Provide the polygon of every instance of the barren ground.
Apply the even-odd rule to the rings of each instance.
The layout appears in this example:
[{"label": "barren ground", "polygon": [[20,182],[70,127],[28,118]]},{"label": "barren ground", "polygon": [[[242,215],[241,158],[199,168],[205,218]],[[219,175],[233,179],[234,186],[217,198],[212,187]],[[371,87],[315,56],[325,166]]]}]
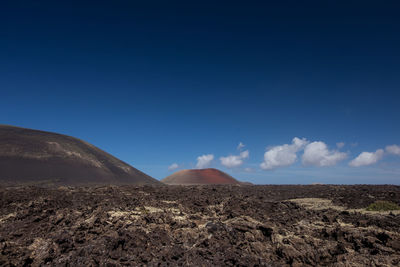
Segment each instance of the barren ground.
[{"label": "barren ground", "polygon": [[0,187],[0,265],[15,266],[31,265],[108,266],[133,265],[164,266],[186,265],[199,266],[281,266],[285,265],[292,266],[400,266],[400,214],[395,212],[378,213],[364,211],[365,207],[377,200],[389,200],[400,204],[400,186],[335,186],[313,185],[309,186],[174,186],[143,187],[123,186],[42,188],[38,187]]}]

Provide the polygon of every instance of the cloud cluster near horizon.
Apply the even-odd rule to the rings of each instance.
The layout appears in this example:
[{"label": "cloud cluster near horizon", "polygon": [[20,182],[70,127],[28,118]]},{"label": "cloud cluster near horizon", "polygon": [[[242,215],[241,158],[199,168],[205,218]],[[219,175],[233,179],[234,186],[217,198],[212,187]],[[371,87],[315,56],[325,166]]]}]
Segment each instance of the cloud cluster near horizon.
[{"label": "cloud cluster near horizon", "polygon": [[[264,154],[264,161],[259,165],[262,170],[272,170],[290,166],[294,164],[301,158],[301,162],[303,166],[327,167],[334,166],[349,157],[350,152],[343,152],[338,150],[346,145],[342,142],[336,143],[336,149],[330,149],[327,144],[321,141],[310,141],[305,138],[294,137],[291,143],[269,147]],[[367,166],[375,164],[381,160],[387,155],[391,155],[400,156],[400,145],[389,145],[384,149],[378,149],[374,152],[363,151],[356,157],[348,162],[349,167],[358,167]],[[249,159],[249,150],[242,150],[245,146],[241,141],[236,149],[241,152],[237,155],[220,156],[220,164],[228,169],[239,168],[244,164],[245,159]],[[214,154],[205,154],[197,157],[196,168],[201,169],[210,167],[214,159]],[[169,172],[175,170],[180,167],[177,163],[173,163],[168,168]],[[242,171],[247,172],[252,172],[256,169],[244,166]],[[302,152],[301,157],[299,154]]]},{"label": "cloud cluster near horizon", "polygon": [[[304,151],[301,157],[303,166],[309,166],[326,167],[333,166],[348,158],[348,153],[337,150],[330,150],[324,142],[320,141],[309,142],[307,139],[303,138],[294,137],[291,144],[278,145],[267,149],[264,155],[264,161],[260,164],[260,168],[264,170],[271,170],[292,165],[297,161],[299,152]],[[396,145],[389,145],[385,150],[379,149],[374,152],[362,152],[355,158],[349,162],[349,166],[354,167],[368,166],[376,163],[382,159],[385,154],[400,155],[400,146]],[[340,142],[335,145],[339,149],[344,146],[344,142]]]}]

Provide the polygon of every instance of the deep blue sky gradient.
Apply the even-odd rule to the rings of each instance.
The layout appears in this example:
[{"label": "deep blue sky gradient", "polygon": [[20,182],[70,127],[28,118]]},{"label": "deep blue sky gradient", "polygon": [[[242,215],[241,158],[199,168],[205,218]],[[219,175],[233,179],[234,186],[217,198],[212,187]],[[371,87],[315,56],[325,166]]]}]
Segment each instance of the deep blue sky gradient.
[{"label": "deep blue sky gradient", "polygon": [[[175,162],[187,168],[194,167],[198,155],[215,154],[214,167],[220,168],[241,179],[259,183],[400,183],[400,157],[389,157],[374,166],[350,168],[347,162],[363,151],[372,151],[393,144],[400,144],[400,5],[397,1],[256,1],[2,1],[0,12],[0,123],[58,132],[78,137],[92,143],[160,180],[169,174],[168,166]],[[303,167],[299,162],[293,166],[272,171],[264,171],[259,169],[266,147],[290,143],[295,136],[313,141],[324,141],[332,150],[337,142],[345,142],[344,151],[349,153],[349,159],[334,167]],[[219,164],[218,157],[238,153],[235,146],[242,141],[250,152],[250,157],[241,168],[252,167],[256,172],[246,174],[242,169],[228,170]]]}]

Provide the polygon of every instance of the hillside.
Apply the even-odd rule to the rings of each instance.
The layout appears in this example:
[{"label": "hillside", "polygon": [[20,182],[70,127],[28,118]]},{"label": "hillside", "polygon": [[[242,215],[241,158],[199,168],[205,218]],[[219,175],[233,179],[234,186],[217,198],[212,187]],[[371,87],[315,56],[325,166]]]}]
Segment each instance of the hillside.
[{"label": "hillside", "polygon": [[160,184],[157,180],[136,169],[124,162],[96,147],[86,142],[76,138],[60,134],[10,126],[0,125],[0,182],[7,183],[29,183],[33,184],[44,183],[52,183],[72,185],[81,184]]},{"label": "hillside", "polygon": [[160,181],[166,184],[175,185],[195,185],[200,184],[198,185],[205,184],[203,185],[210,184],[242,184],[234,178],[227,174],[219,170],[211,168],[206,169],[191,169],[178,171]]}]

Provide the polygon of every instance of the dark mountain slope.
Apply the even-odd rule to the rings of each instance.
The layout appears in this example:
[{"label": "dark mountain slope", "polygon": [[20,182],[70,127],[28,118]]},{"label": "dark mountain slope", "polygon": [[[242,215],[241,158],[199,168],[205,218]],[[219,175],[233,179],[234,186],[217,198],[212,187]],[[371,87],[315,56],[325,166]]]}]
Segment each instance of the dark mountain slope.
[{"label": "dark mountain slope", "polygon": [[60,134],[47,132],[4,125],[0,125],[0,181],[5,182],[18,182],[39,183],[45,181],[50,181],[69,185],[94,183],[95,184],[160,184],[157,180],[149,176],[120,160],[96,147],[86,142],[76,138]]}]

